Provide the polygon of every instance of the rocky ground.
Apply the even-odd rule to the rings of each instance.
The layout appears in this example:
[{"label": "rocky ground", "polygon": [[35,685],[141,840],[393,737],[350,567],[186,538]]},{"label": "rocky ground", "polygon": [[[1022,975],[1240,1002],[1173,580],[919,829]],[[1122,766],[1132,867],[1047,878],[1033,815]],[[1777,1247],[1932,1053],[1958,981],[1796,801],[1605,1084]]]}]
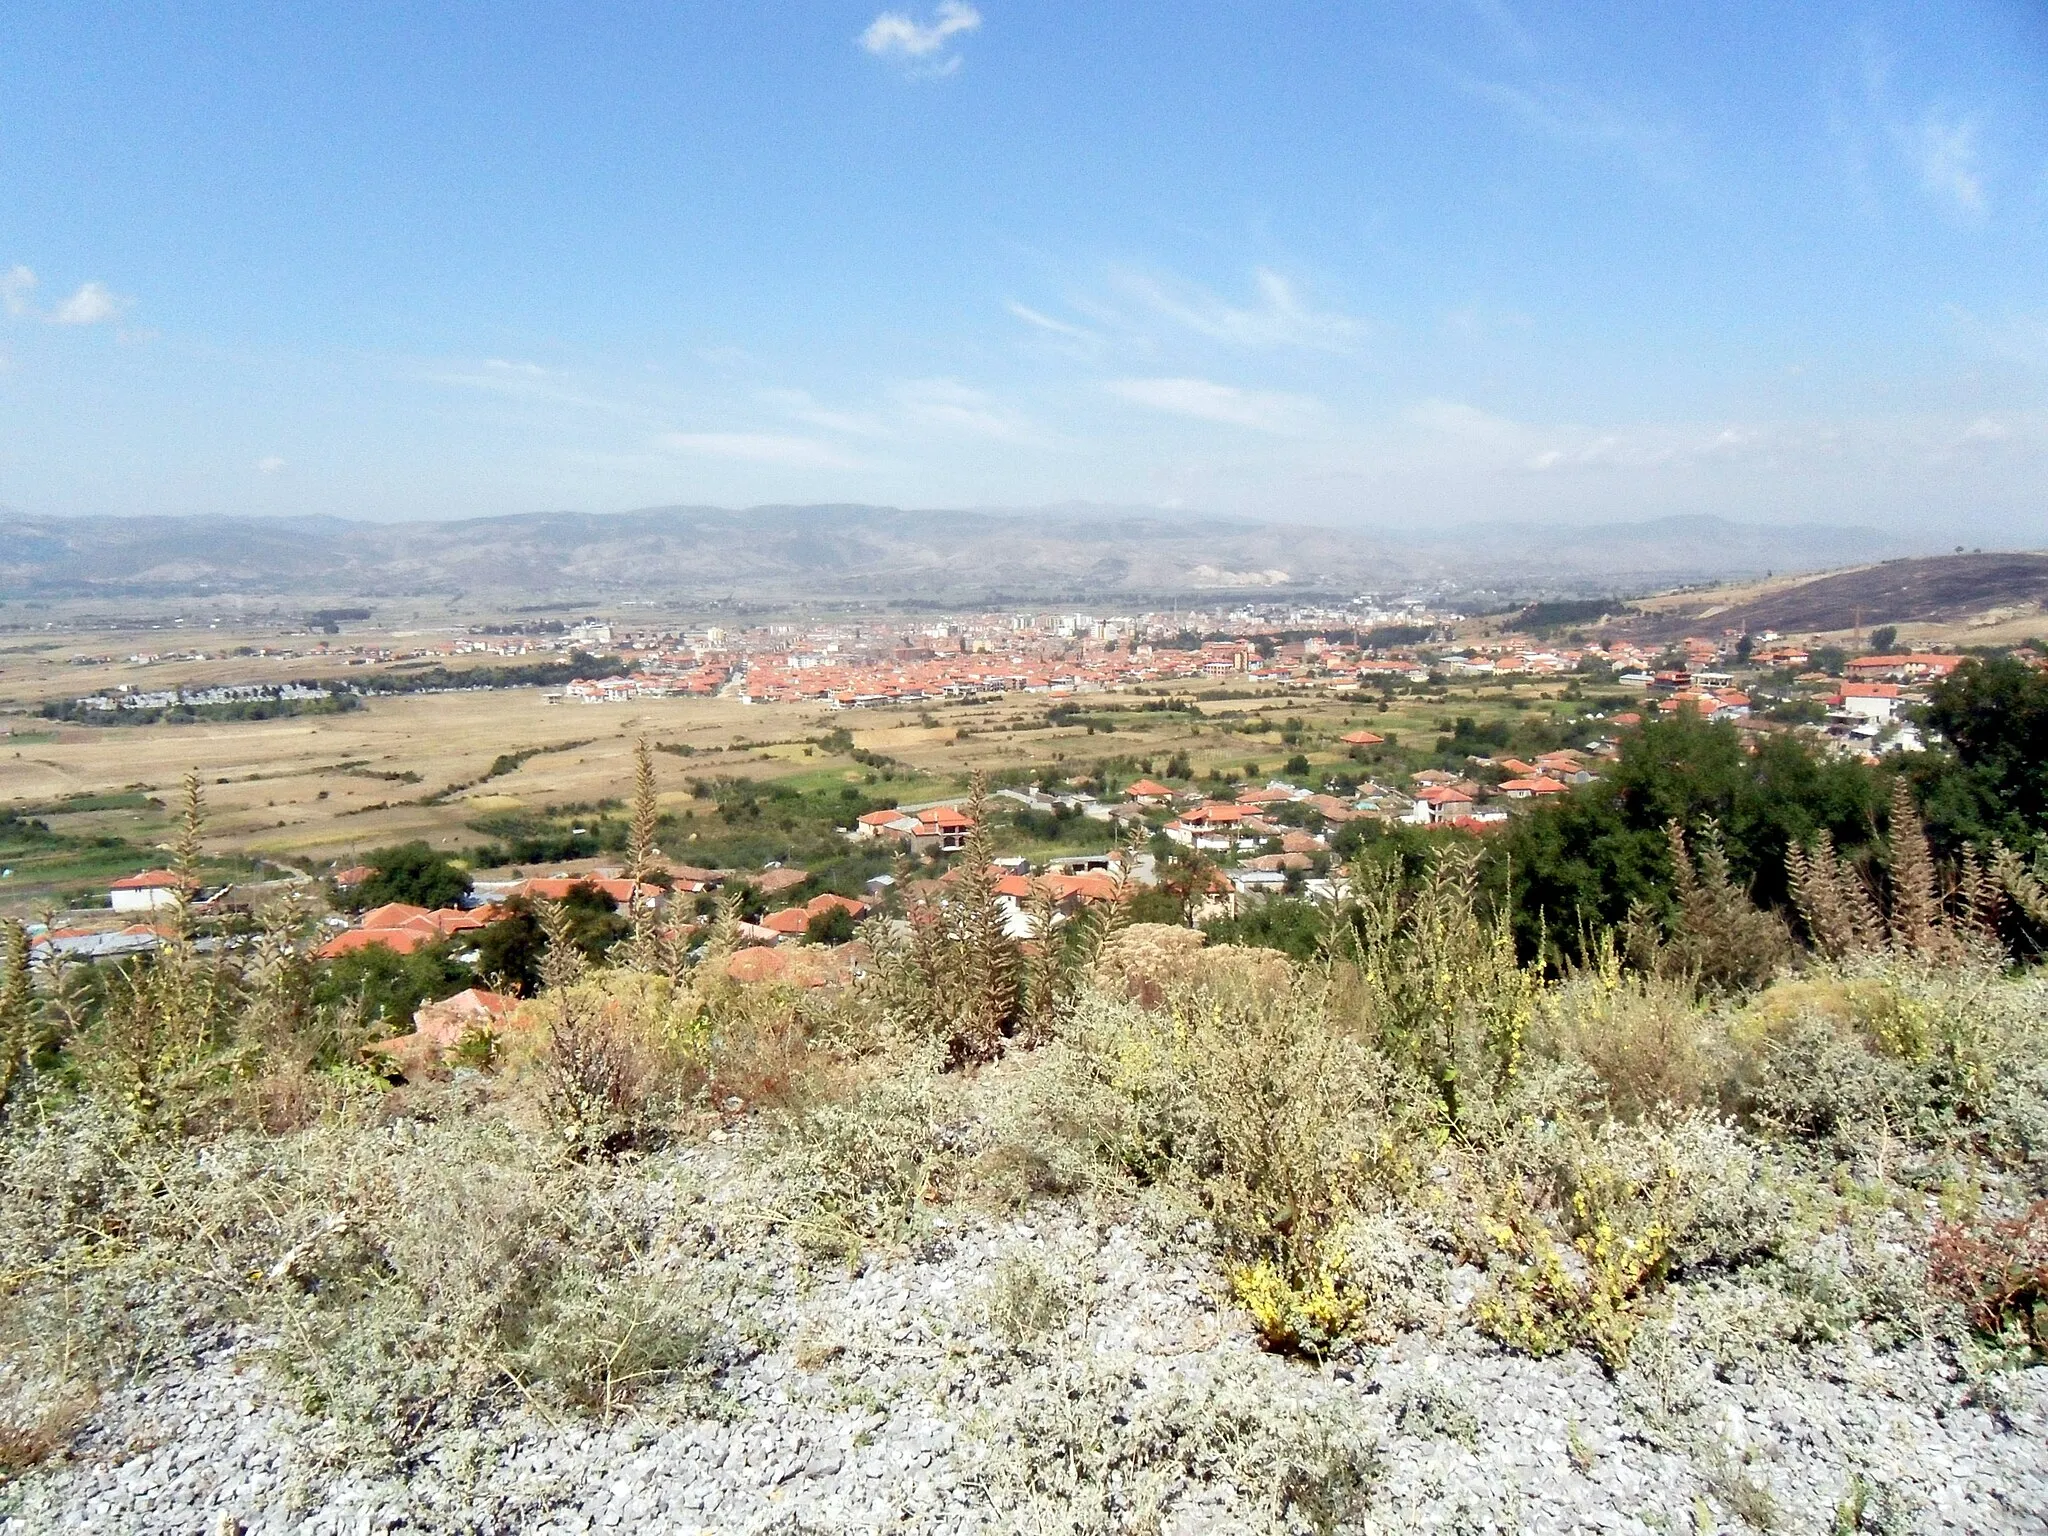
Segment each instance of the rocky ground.
[{"label": "rocky ground", "polygon": [[[607,1423],[516,1411],[485,1428],[440,1435],[404,1466],[345,1450],[270,1368],[268,1341],[246,1333],[212,1337],[188,1364],[107,1394],[68,1454],[0,1492],[0,1532],[950,1532],[1357,1530],[1363,1531],[2048,1531],[2048,1370],[1964,1382],[1944,1347],[1918,1342],[1880,1352],[1860,1331],[1757,1364],[1691,1349],[1680,1322],[1652,1322],[1629,1367],[1611,1379],[1584,1353],[1537,1361],[1505,1352],[1458,1320],[1471,1273],[1446,1269],[1434,1317],[1348,1363],[1315,1368],[1264,1353],[1208,1258],[1171,1215],[1134,1206],[1111,1219],[1064,1206],[1009,1220],[960,1212],[935,1217],[899,1251],[805,1265],[768,1238],[749,1257],[740,1357],[723,1370],[706,1414],[701,1396],[643,1403]],[[657,1178],[711,1209],[734,1198],[729,1148],[688,1152]]]}]

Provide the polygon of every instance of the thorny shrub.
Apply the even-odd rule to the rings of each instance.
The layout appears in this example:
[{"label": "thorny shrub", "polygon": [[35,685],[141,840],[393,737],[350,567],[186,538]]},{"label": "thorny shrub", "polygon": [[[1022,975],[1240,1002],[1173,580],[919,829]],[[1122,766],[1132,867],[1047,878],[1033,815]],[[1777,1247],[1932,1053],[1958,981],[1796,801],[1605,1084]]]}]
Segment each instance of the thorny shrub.
[{"label": "thorny shrub", "polygon": [[1732,1053],[1722,1022],[1714,1013],[1696,1006],[1685,982],[1621,969],[1611,944],[1597,966],[1571,976],[1539,997],[1531,1032],[1532,1051],[1554,1061],[1582,1063],[1598,1077],[1608,1109],[1621,1118],[1638,1121],[1661,1110],[1679,1110],[1715,1104],[1732,1065]]},{"label": "thorny shrub", "polygon": [[888,1072],[873,1073],[846,1099],[820,1103],[784,1120],[782,1144],[776,1158],[776,1185],[785,1192],[785,1203],[772,1214],[809,1251],[853,1260],[867,1243],[898,1244],[914,1234],[940,1182],[950,1177],[958,1158],[958,1136],[949,1134],[946,1093],[932,1055],[891,1063]]},{"label": "thorny shrub", "polygon": [[1966,1156],[2023,1174],[2038,1188],[2048,1187],[2048,985],[2039,977],[2013,982],[1981,967],[1876,959],[1765,993],[1750,1005],[1739,1031],[1753,1039],[1739,1089],[1746,1113],[1771,1133],[1821,1145],[1837,1156],[1857,1156],[1890,1141],[1926,1155]]}]

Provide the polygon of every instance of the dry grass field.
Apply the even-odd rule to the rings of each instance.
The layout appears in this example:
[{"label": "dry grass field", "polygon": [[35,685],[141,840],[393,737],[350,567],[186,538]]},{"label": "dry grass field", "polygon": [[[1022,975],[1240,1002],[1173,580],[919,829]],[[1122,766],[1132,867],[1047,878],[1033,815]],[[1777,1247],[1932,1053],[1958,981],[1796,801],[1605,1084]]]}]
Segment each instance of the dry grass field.
[{"label": "dry grass field", "polygon": [[[1159,773],[1172,755],[1185,752],[1196,773],[1275,773],[1299,750],[1320,766],[1344,759],[1341,733],[1361,726],[1419,742],[1431,738],[1448,715],[1546,708],[1555,689],[1457,689],[1440,700],[1404,698],[1388,709],[1342,701],[1323,688],[1225,690],[1189,710],[1145,710],[1139,695],[1097,695],[1074,701],[1084,713],[1069,722],[1048,724],[1053,698],[1016,696],[979,704],[852,712],[689,698],[596,706],[554,702],[542,688],[374,697],[352,712],[257,721],[91,728],[14,719],[20,745],[0,736],[0,808],[33,809],[61,832],[113,833],[149,846],[166,836],[162,811],[135,807],[62,812],[65,800],[125,794],[171,799],[184,772],[196,770],[207,788],[211,843],[225,853],[339,860],[416,837],[453,851],[477,842],[467,823],[485,812],[583,804],[624,796],[630,783],[632,745],[642,735],[669,749],[655,755],[665,801],[688,801],[691,781],[738,777],[864,783],[872,772],[822,739],[843,728],[859,749],[893,759],[893,779],[878,790],[911,802],[959,791],[971,770],[1069,763],[1078,772],[1106,759],[1151,760]],[[506,771],[497,759],[530,753]]]},{"label": "dry grass field", "polygon": [[[1561,682],[1452,687],[1433,696],[1403,695],[1384,707],[1318,684],[1270,685],[1226,679],[1071,699],[1042,695],[845,712],[821,706],[750,706],[731,699],[644,700],[628,705],[567,704],[540,687],[372,696],[349,712],[246,721],[87,726],[38,718],[39,706],[127,685],[139,689],[403,674],[408,662],[349,667],[345,656],[254,657],[263,646],[305,649],[317,641],[278,625],[98,628],[76,623],[45,633],[14,631],[0,654],[0,811],[33,814],[70,849],[1,848],[0,908],[35,909],[56,899],[96,903],[107,879],[159,857],[181,777],[195,770],[206,787],[210,846],[219,856],[339,862],[417,838],[460,855],[479,845],[478,818],[497,812],[569,812],[627,794],[634,743],[643,735],[664,749],[654,757],[665,803],[690,806],[706,837],[720,832],[719,811],[691,788],[726,777],[779,781],[805,792],[857,784],[870,796],[916,803],[962,792],[971,771],[1067,766],[1077,776],[1114,761],[1159,775],[1179,756],[1199,775],[1276,775],[1293,756],[1362,773],[1338,737],[1360,727],[1425,748],[1459,715],[1528,717],[1570,708]],[[352,627],[335,645],[405,651],[446,637],[399,623]],[[459,663],[502,666],[508,658],[480,656]],[[121,841],[81,849],[78,838]]]},{"label": "dry grass field", "polygon": [[[191,767],[206,783],[213,835],[226,847],[258,853],[336,855],[414,837],[454,845],[467,818],[485,810],[595,801],[625,793],[635,739],[692,747],[695,756],[658,755],[665,792],[685,797],[687,780],[725,774],[773,779],[835,768],[858,782],[862,770],[808,742],[840,727],[851,731],[858,748],[885,754],[939,781],[963,781],[970,768],[1189,752],[1200,768],[1258,761],[1271,772],[1292,752],[1277,736],[1222,735],[1202,721],[1232,709],[1301,718],[1312,736],[1329,737],[1356,723],[1429,728],[1413,711],[1384,717],[1313,694],[1262,690],[1257,698],[1208,703],[1199,714],[1125,711],[1139,700],[1110,695],[1084,701],[1090,710],[1114,713],[1117,731],[1095,734],[1084,725],[1046,727],[1044,698],[857,714],[797,706],[748,706],[724,700],[650,700],[624,706],[559,704],[538,688],[380,697],[347,714],[254,721],[130,727],[31,726],[27,745],[0,748],[5,803],[49,805],[70,797],[133,791],[164,796]],[[507,774],[484,778],[498,756],[541,749]]]}]

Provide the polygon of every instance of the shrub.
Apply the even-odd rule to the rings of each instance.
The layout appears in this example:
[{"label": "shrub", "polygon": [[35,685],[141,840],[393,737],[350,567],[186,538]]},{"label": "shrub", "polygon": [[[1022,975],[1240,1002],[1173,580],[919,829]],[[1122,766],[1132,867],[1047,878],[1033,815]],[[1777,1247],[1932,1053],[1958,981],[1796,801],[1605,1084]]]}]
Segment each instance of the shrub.
[{"label": "shrub", "polygon": [[1944,1219],[1936,1228],[1929,1252],[1929,1283],[1936,1293],[1961,1305],[1971,1328],[1988,1338],[2048,1357],[2048,1198],[2009,1218],[1974,1226]]},{"label": "shrub", "polygon": [[989,1328],[1012,1349],[1022,1351],[1041,1336],[1062,1326],[1075,1303],[1073,1288],[1029,1248],[1017,1248],[1003,1256],[980,1301]]},{"label": "shrub", "polygon": [[1307,980],[1279,999],[1245,998],[1232,1007],[1206,997],[1173,1017],[1098,997],[1079,1008],[1069,1034],[1097,1079],[1125,1102],[1122,1112],[1098,1121],[1118,1138],[1110,1152],[1134,1178],[1181,1185],[1202,1202],[1227,1260],[1232,1289],[1251,1309],[1271,1347],[1322,1354],[1349,1333],[1371,1303],[1350,1262],[1344,1233],[1376,1189],[1399,1183],[1410,1175],[1398,1072],[1355,1038],[1329,1025],[1321,988]]},{"label": "shrub", "polygon": [[1540,996],[1532,1028],[1533,1049],[1552,1060],[1582,1063],[1599,1078],[1611,1113],[1628,1120],[1639,1120],[1660,1109],[1683,1109],[1711,1103],[1732,1066],[1730,1044],[1716,1016],[1698,1007],[1686,983],[1622,970],[1613,963],[1577,974]]},{"label": "shrub", "polygon": [[1489,923],[1478,910],[1476,854],[1447,848],[1436,853],[1411,899],[1404,900],[1399,868],[1392,864],[1367,865],[1335,953],[1354,967],[1356,985],[1346,999],[1363,1034],[1394,1060],[1434,1087],[1446,1126],[1455,1133],[1477,1103],[1501,1091],[1516,1073],[1539,987],[1538,979],[1518,963],[1512,931],[1505,913]]},{"label": "shrub", "polygon": [[1105,1079],[1092,1059],[1066,1041],[1054,1041],[1017,1064],[986,1074],[978,1087],[978,1117],[987,1128],[968,1175],[974,1188],[1000,1205],[1020,1207],[1039,1197],[1069,1195],[1107,1187],[1124,1174],[1122,1151],[1133,1138],[1131,1102]]},{"label": "shrub", "polygon": [[[1377,1437],[1352,1399],[1306,1386],[1282,1399],[1249,1383],[1189,1382],[1172,1373],[1139,1375],[1129,1360],[1059,1358],[1030,1378],[1030,1391],[1005,1394],[985,1433],[995,1452],[987,1475],[991,1501],[1014,1518],[1057,1508],[1060,1529],[1091,1532],[1160,1529],[1177,1503],[1196,1503],[1211,1483],[1234,1487],[1242,1501],[1227,1512],[1231,1529],[1262,1533],[1333,1532],[1357,1526],[1379,1468]],[[1019,1518],[1019,1524],[1045,1529],[1045,1519]]]},{"label": "shrub", "polygon": [[940,1177],[950,1173],[954,1155],[941,1142],[942,1101],[936,1062],[928,1055],[892,1063],[870,1076],[850,1102],[822,1102],[785,1122],[784,1142],[776,1161],[776,1183],[785,1201],[772,1215],[811,1251],[853,1258],[867,1242],[899,1243],[912,1235]]},{"label": "shrub", "polygon": [[2037,1180],[2048,1145],[2048,1019],[2041,1006],[2042,981],[2003,982],[1993,973],[1967,965],[1935,966],[1909,959],[1873,961],[1759,998],[1748,1016],[1763,1027],[1753,1058],[1743,1071],[1742,1103],[1755,1122],[1777,1133],[1819,1143],[1841,1156],[1894,1140],[1923,1152],[1971,1153]]},{"label": "shrub", "polygon": [[1674,819],[1666,829],[1677,901],[1673,931],[1658,959],[1670,973],[1689,978],[1716,992],[1749,989],[1765,983],[1789,960],[1792,948],[1789,931],[1778,915],[1757,909],[1733,879],[1717,825],[1710,817],[1690,844],[1682,825]]},{"label": "shrub", "polygon": [[1498,1261],[1490,1291],[1474,1306],[1478,1326],[1503,1342],[1539,1356],[1586,1346],[1612,1371],[1622,1366],[1650,1295],[1668,1278],[1739,1266],[1772,1252],[1790,1211],[1765,1179],[1759,1159],[1729,1124],[1692,1114],[1665,1126],[1610,1123],[1595,1130],[1561,1126],[1553,1164],[1535,1202],[1511,1189],[1499,1190],[1490,1235]]},{"label": "shrub", "polygon": [[440,1124],[405,1122],[386,1135],[347,1115],[287,1137],[233,1134],[206,1144],[142,1140],[121,1119],[81,1105],[0,1141],[0,1265],[14,1280],[5,1300],[6,1331],[54,1354],[68,1340],[68,1377],[42,1371],[43,1390],[81,1393],[171,1359],[210,1324],[248,1320],[273,1338],[272,1360],[353,1443],[404,1456],[433,1430],[476,1422],[515,1400],[608,1411],[633,1395],[665,1384],[695,1391],[724,1358],[700,1228],[665,1225],[640,1202],[620,1199],[612,1170],[535,1158],[533,1146],[502,1125],[456,1118]]},{"label": "shrub", "polygon": [[642,1043],[615,1009],[556,993],[538,1005],[552,1014],[541,1059],[542,1101],[547,1117],[565,1146],[578,1156],[614,1156],[653,1134],[655,1117],[650,1086],[655,1073]]}]

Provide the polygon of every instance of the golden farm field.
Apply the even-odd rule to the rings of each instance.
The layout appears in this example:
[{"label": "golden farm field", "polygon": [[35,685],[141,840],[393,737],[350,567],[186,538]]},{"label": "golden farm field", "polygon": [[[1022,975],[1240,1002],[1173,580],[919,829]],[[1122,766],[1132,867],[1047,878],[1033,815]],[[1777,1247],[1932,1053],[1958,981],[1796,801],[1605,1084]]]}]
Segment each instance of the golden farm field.
[{"label": "golden farm field", "polygon": [[[843,713],[818,706],[750,706],[724,699],[644,700],[628,705],[585,705],[555,701],[541,688],[373,697],[353,712],[259,721],[116,727],[63,726],[10,750],[0,741],[0,804],[46,814],[75,797],[142,793],[168,801],[186,770],[196,770],[207,789],[210,841],[224,853],[339,860],[415,837],[454,851],[476,843],[470,822],[489,813],[588,804],[627,794],[633,745],[642,734],[664,749],[654,756],[664,802],[685,803],[693,783],[729,775],[762,779],[867,781],[879,770],[888,777],[874,791],[911,801],[959,792],[971,771],[1068,764],[1077,773],[1119,758],[1163,774],[1170,759],[1183,755],[1196,777],[1274,775],[1298,752],[1317,769],[1349,763],[1340,735],[1362,727],[1421,746],[1455,713],[1487,717],[1552,708],[1547,691],[1459,688],[1437,699],[1402,698],[1385,711],[1311,687],[1261,687],[1166,710],[1157,696],[1109,694],[1070,699],[1015,695],[984,702]],[[112,810],[54,815],[58,831],[118,834],[150,847],[162,836],[161,812]],[[864,761],[855,761],[839,731],[849,732]]]}]

